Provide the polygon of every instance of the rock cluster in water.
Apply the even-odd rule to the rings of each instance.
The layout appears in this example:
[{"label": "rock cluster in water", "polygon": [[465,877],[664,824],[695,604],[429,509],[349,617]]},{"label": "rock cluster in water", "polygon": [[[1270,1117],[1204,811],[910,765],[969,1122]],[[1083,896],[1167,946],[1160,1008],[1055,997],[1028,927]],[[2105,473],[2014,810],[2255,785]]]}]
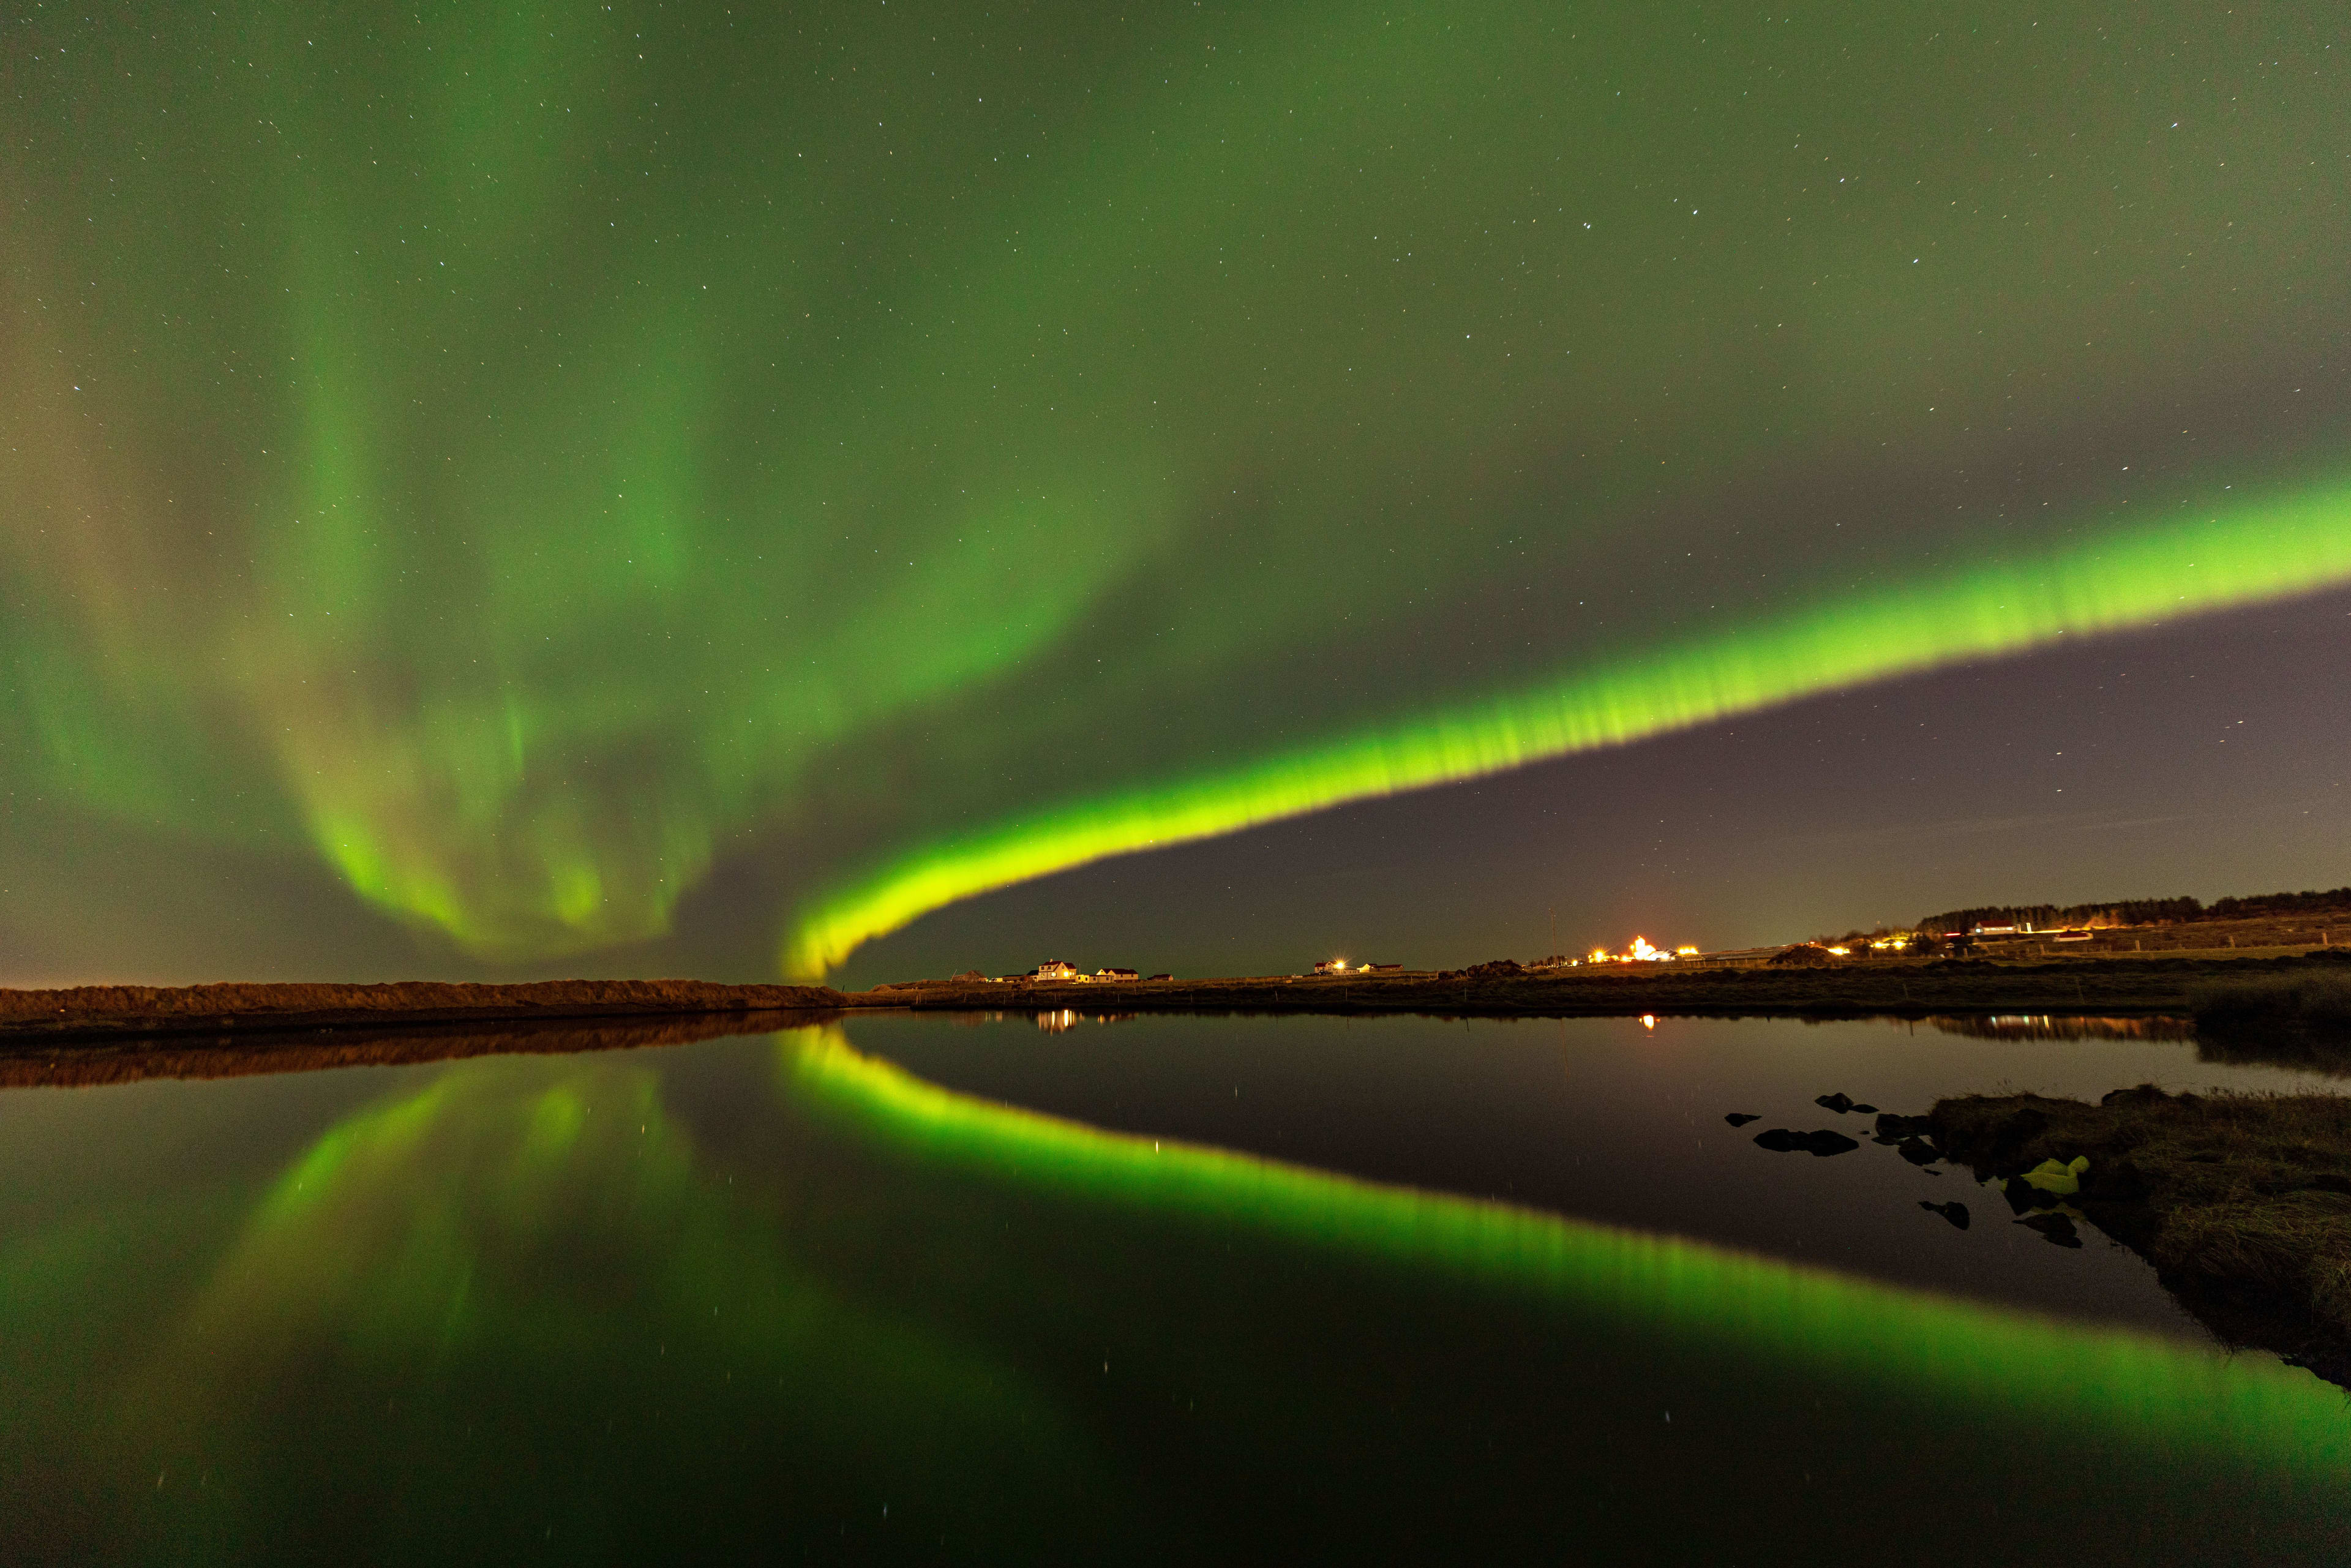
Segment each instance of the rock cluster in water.
[{"label": "rock cluster in water", "polygon": [[1804,1152],[1823,1157],[1851,1152],[1860,1147],[1858,1141],[1833,1130],[1823,1129],[1801,1133],[1782,1128],[1774,1128],[1759,1134],[1753,1140],[1758,1145],[1774,1152]]}]

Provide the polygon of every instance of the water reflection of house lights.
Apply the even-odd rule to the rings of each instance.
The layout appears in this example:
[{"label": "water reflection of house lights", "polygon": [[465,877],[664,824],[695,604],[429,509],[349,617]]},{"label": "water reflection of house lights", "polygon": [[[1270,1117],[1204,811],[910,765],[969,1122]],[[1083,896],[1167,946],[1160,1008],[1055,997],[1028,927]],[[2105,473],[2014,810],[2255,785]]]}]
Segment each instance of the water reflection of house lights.
[{"label": "water reflection of house lights", "polygon": [[[1072,1008],[1036,1012],[1032,1015],[1035,1025],[1041,1031],[1052,1033],[1068,1032],[1082,1022],[1090,1022],[1099,1025],[1109,1025],[1133,1020],[1137,1015],[1132,1012],[1091,1012],[1081,1014]],[[992,1019],[1001,1021],[1003,1014],[989,1015]]]}]

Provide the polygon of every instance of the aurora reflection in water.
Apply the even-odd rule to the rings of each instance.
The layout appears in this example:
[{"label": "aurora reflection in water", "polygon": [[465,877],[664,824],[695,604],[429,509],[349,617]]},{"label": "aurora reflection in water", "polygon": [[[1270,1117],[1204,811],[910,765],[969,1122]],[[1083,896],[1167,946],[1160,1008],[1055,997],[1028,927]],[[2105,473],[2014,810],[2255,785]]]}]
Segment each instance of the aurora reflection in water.
[{"label": "aurora reflection in water", "polygon": [[9,1239],[0,1270],[8,1361],[0,1480],[26,1560],[286,1561],[384,1554],[440,1560],[726,1560],[775,1549],[889,1561],[1177,1561],[1447,1550],[1588,1561],[1781,1561],[1837,1512],[1946,1548],[2088,1562],[2211,1561],[2255,1534],[2263,1562],[2323,1561],[2345,1544],[2351,1449],[2340,1394],[2303,1373],[2142,1332],[2069,1322],[1531,1209],[1363,1181],[1173,1140],[1113,1133],[945,1091],[819,1030],[653,1051],[11,1096]]}]

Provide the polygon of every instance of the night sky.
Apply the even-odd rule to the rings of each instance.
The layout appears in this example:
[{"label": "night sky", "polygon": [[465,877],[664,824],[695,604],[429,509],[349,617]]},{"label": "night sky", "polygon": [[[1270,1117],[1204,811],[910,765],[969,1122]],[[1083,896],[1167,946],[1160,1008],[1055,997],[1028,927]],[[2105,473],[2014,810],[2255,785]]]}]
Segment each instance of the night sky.
[{"label": "night sky", "polygon": [[2351,21],[2338,5],[1267,6],[223,4],[16,9],[0,38],[0,982],[657,973],[875,979],[1067,958],[1196,973],[1284,971],[1332,953],[1430,965],[1651,938],[1742,946],[1982,902],[2252,892],[2351,882]]}]

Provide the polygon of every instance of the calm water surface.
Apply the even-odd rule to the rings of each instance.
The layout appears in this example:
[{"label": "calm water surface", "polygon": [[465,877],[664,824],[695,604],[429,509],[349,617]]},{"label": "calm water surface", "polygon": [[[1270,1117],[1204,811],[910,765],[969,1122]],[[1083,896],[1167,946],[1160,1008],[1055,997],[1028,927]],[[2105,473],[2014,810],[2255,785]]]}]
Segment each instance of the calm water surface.
[{"label": "calm water surface", "polygon": [[[1991,1563],[2340,1563],[2351,1549],[2351,1413],[2341,1392],[2265,1357],[2223,1354],[2122,1250],[2048,1245],[1961,1172],[1919,1172],[1877,1145],[1827,1160],[1755,1148],[1759,1128],[1865,1127],[1811,1104],[1833,1090],[1896,1111],[1970,1090],[2297,1085],[2293,1071],[2209,1062],[2176,1040],[1997,1038],[1889,1023],[1145,1019],[1042,1030],[1032,1021],[862,1016],[849,1024],[646,1050],[0,1094],[0,1562],[1462,1561],[1809,1562],[1830,1551]],[[1921,1197],[1970,1204],[1967,1232],[1917,1207]]]}]

